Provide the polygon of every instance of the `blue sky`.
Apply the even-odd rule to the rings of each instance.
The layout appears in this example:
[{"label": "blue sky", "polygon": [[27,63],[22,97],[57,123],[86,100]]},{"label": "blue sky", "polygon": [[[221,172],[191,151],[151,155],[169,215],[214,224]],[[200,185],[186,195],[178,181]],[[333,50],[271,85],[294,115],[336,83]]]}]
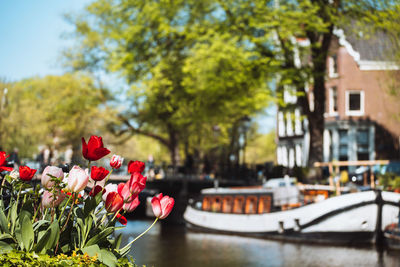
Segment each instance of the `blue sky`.
[{"label": "blue sky", "polygon": [[72,26],[67,23],[63,18],[63,14],[69,12],[79,12],[89,0],[66,0],[62,1],[58,0],[12,0],[10,1],[0,1],[0,8],[0,77],[11,81],[38,75],[43,76],[47,74],[62,74],[62,67],[57,63],[60,57],[60,53],[63,47],[67,46],[72,42],[61,38],[63,33],[72,32]]},{"label": "blue sky", "polygon": [[[63,70],[60,61],[60,56],[62,49],[71,45],[72,41],[61,37],[66,34],[73,31],[73,27],[63,19],[63,14],[68,13],[79,13],[90,0],[5,0],[0,2],[0,79],[4,78],[8,81],[13,81],[34,76],[44,76],[50,74],[62,74]],[[275,108],[273,107],[267,110],[267,115],[259,116],[260,131],[264,133],[270,131],[275,125]]]}]

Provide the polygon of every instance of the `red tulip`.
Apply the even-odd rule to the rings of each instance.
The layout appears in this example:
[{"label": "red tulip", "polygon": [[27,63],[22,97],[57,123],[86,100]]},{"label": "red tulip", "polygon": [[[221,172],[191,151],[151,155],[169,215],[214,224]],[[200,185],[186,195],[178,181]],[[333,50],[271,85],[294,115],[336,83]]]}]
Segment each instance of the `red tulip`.
[{"label": "red tulip", "polygon": [[117,155],[113,155],[110,161],[110,164],[111,168],[115,169],[119,169],[121,166],[123,162],[123,158],[121,156]]},{"label": "red tulip", "polygon": [[104,146],[102,141],[102,137],[95,136],[91,136],[87,145],[85,140],[82,136],[82,153],[84,157],[85,158],[90,161],[96,161],[110,153],[110,151],[106,148]]},{"label": "red tulip", "polygon": [[20,166],[19,169],[19,173],[20,179],[26,181],[30,181],[33,177],[35,174],[37,170],[36,169],[32,169],[27,166]]},{"label": "red tulip", "polygon": [[118,213],[116,217],[121,224],[126,225],[127,223],[127,219],[125,217]]},{"label": "red tulip", "polygon": [[13,169],[14,168],[3,166],[7,164],[6,158],[10,157],[8,156],[10,155],[5,155],[7,154],[3,151],[0,151],[0,172],[5,171],[12,171]]},{"label": "red tulip", "polygon": [[106,210],[111,213],[114,213],[120,210],[123,206],[124,202],[122,197],[116,192],[110,192],[107,196],[105,206]]},{"label": "red tulip", "polygon": [[131,212],[135,210],[140,203],[138,196],[137,196],[129,203],[125,203],[123,206],[124,211],[129,212]]},{"label": "red tulip", "polygon": [[151,202],[153,211],[155,216],[160,219],[163,219],[167,217],[170,213],[171,212],[175,202],[174,199],[168,196],[163,196],[161,192],[160,194],[154,197],[153,198]]},{"label": "red tulip", "polygon": [[102,186],[98,185],[97,185],[90,191],[89,195],[93,197],[97,195],[99,192],[103,191],[104,194],[105,190]]},{"label": "red tulip", "polygon": [[128,164],[128,172],[131,174],[138,173],[142,173],[144,171],[145,167],[145,163],[140,161],[130,161]]},{"label": "red tulip", "polygon": [[91,178],[95,181],[102,181],[109,173],[109,171],[102,167],[91,166]]}]

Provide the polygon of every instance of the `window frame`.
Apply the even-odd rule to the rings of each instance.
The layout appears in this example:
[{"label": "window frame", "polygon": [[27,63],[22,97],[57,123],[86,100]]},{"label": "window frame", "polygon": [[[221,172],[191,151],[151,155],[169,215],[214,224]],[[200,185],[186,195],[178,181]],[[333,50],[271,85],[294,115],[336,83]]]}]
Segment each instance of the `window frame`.
[{"label": "window frame", "polygon": [[[337,86],[333,86],[329,88],[329,115],[332,116],[337,116],[338,114],[338,90]],[[336,112],[334,109],[334,91],[336,91]]]},{"label": "window frame", "polygon": [[[346,113],[345,111],[346,116],[360,116],[364,115],[365,111],[365,94],[363,90],[346,90]],[[359,93],[360,95],[360,110],[350,110],[350,102],[349,104],[350,98],[350,94],[354,94],[355,93]]]}]

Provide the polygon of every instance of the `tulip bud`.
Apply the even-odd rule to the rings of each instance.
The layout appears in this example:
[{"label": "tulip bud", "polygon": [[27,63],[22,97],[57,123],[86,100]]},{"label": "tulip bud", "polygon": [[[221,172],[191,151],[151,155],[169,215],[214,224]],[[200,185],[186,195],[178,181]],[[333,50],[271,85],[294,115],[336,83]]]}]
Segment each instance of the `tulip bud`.
[{"label": "tulip bud", "polygon": [[131,174],[138,173],[142,173],[144,171],[145,167],[145,163],[140,161],[130,161],[128,164],[128,172]]},{"label": "tulip bud", "polygon": [[97,185],[90,191],[89,195],[93,197],[95,197],[98,193],[102,191],[104,192],[105,188],[104,190],[103,187],[99,185]]},{"label": "tulip bud", "polygon": [[121,166],[123,162],[124,158],[120,157],[122,156],[117,155],[113,155],[110,161],[110,164],[111,168],[115,169],[119,169]]},{"label": "tulip bud", "polygon": [[109,171],[102,167],[100,167],[92,166],[91,171],[91,178],[95,181],[102,181],[109,173]]},{"label": "tulip bud", "polygon": [[120,210],[123,206],[124,202],[122,197],[116,192],[110,192],[107,196],[105,206],[106,210],[111,213],[114,213]]},{"label": "tulip bud", "polygon": [[32,169],[27,166],[20,166],[19,169],[19,175],[20,179],[26,181],[30,181],[33,177],[35,174],[37,170],[36,169]]},{"label": "tulip bud", "polygon": [[46,190],[45,190],[42,197],[42,206],[45,208],[57,207],[65,198],[66,196],[64,193],[60,192],[58,192],[54,194],[53,193]]},{"label": "tulip bud", "polygon": [[125,217],[118,213],[116,217],[118,220],[122,225],[126,225],[127,223],[127,219]]},{"label": "tulip bud", "polygon": [[62,169],[54,166],[47,166],[44,170],[41,177],[41,182],[44,188],[49,189],[51,189],[54,185],[54,181],[50,180],[54,177],[61,179],[65,178],[64,177],[64,174]]},{"label": "tulip bud", "polygon": [[68,177],[66,189],[72,192],[79,192],[81,191],[87,186],[89,179],[87,172],[78,166],[75,165],[71,170]]},{"label": "tulip bud", "polygon": [[161,192],[160,194],[154,197],[153,198],[151,202],[153,211],[154,214],[157,218],[162,219],[166,218],[170,213],[171,212],[174,205],[174,199],[168,196],[163,196]]}]

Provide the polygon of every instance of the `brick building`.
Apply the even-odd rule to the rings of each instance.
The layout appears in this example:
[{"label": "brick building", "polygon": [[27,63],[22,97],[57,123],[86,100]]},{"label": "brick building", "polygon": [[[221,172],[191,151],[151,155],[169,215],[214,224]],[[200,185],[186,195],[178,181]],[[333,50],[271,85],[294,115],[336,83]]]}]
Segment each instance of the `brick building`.
[{"label": "brick building", "polygon": [[[357,36],[349,34],[344,34],[344,30],[335,30],[335,36],[332,40],[329,53],[326,83],[325,122],[323,156],[324,161],[345,160],[400,159],[400,103],[390,92],[396,84],[394,76],[400,73],[399,66],[389,60],[390,43],[384,34],[378,34],[367,40],[363,40],[361,31]],[[307,166],[309,146],[309,133],[307,129],[307,119],[301,117],[301,110],[297,103],[297,97],[284,88],[283,100],[291,109],[279,108],[277,115],[277,163],[288,167],[301,166]],[[310,109],[313,110],[313,98],[312,87],[306,90],[310,105]],[[303,45],[307,45],[303,40]],[[295,60],[300,61],[299,57]]]}]

